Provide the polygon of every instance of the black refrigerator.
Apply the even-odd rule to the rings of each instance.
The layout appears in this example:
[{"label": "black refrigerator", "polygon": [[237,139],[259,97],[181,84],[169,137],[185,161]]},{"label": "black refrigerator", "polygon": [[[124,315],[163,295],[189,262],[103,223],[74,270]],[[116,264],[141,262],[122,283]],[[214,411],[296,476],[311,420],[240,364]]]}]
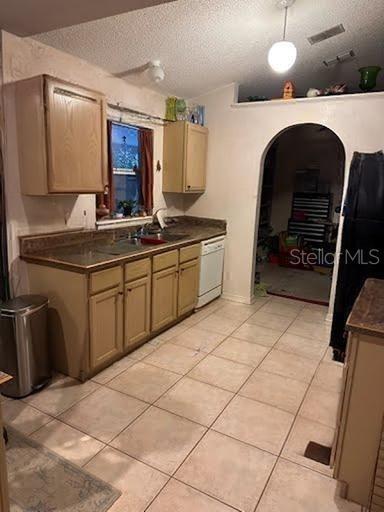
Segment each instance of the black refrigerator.
[{"label": "black refrigerator", "polygon": [[371,277],[384,279],[384,160],[383,151],[373,153],[355,153],[352,161],[343,213],[344,221],[342,231],[342,241],[340,254],[336,256],[339,260],[339,268],[331,333],[331,345],[334,350],[334,358],[340,361],[344,360],[347,339],[345,328],[346,322],[355,301],[366,279]]}]

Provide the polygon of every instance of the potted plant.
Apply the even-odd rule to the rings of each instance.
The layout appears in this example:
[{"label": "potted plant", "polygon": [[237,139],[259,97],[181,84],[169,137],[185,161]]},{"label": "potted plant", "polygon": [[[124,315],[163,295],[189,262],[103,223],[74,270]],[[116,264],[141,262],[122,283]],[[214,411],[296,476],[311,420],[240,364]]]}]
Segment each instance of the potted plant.
[{"label": "potted plant", "polygon": [[124,217],[128,217],[132,216],[132,212],[134,208],[136,205],[136,201],[135,201],[131,199],[128,200],[124,200],[119,202],[118,204],[118,208],[121,209],[122,207]]}]

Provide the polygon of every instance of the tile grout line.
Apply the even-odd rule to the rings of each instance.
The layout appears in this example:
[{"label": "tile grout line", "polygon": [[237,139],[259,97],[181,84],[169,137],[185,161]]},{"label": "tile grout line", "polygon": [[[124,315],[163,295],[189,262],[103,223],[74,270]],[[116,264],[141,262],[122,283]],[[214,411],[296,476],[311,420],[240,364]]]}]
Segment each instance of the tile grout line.
[{"label": "tile grout line", "polygon": [[[256,368],[253,369],[253,370],[247,378],[240,387],[237,392],[235,392],[233,396],[229,401],[221,412],[217,415],[215,419],[207,429],[203,436],[200,439],[191,450],[188,454],[183,460],[182,462],[174,472],[172,476],[176,481],[177,479],[175,476],[178,471],[184,463],[189,457],[192,453],[199,445],[210,431],[219,433],[219,434],[234,440],[248,446],[265,452],[276,457],[276,463],[279,457],[267,451],[245,442],[222,433],[216,431],[212,428],[214,424],[217,420],[224,412],[235,398],[241,395],[237,395],[242,388],[248,381],[259,367],[265,359],[273,349],[278,340],[276,340],[275,344],[272,346],[270,348],[265,355],[260,361]],[[235,330],[224,339],[222,341],[214,350],[220,346],[225,340],[229,338],[234,331],[241,327],[241,325],[245,324],[247,320],[244,320],[240,325],[239,327],[235,328]],[[183,377],[188,377],[189,373],[196,367],[194,367]],[[144,510],[147,510],[149,506],[153,503],[154,500],[152,500],[151,504]],[[205,359],[206,359],[206,355],[198,364]],[[224,504],[230,506],[226,502],[221,502]],[[275,463],[274,466],[271,472],[272,475],[272,473],[276,464]],[[211,496],[207,494],[209,496],[213,498],[214,499],[218,499],[215,497]],[[280,337],[286,332],[284,330]],[[287,330],[290,324],[295,320],[293,319],[291,323],[288,325]],[[178,480],[184,484],[185,484],[182,480]],[[197,491],[202,492],[201,490],[197,489],[196,488]],[[292,424],[293,424],[295,419],[294,417]],[[258,502],[256,506],[257,508],[258,504]],[[154,498],[155,500],[157,496]],[[249,316],[247,319],[250,318]],[[193,379],[196,380],[198,379]]]},{"label": "tile grout line", "polygon": [[[291,426],[286,436],[281,449],[278,455],[273,468],[268,478],[261,494],[254,509],[254,512],[257,512],[257,509],[260,504],[263,497],[274,472],[279,461],[282,457],[282,453],[289,438],[296,422],[297,418],[299,417],[299,413],[306,398],[313,381],[322,361],[322,358],[317,365],[314,373],[305,392],[302,400],[299,406],[295,415]],[[295,464],[301,467],[306,467],[299,464]],[[325,349],[324,354],[325,356],[326,351]]]},{"label": "tile grout line", "polygon": [[[173,478],[177,481],[181,482],[185,485],[189,485],[175,478],[174,476],[189,457],[192,453],[200,444],[206,436],[212,429],[211,428],[218,418],[237,394],[235,393],[228,403],[226,407],[218,414],[209,427],[204,427],[207,429],[202,436],[188,453],[172,474],[171,479]],[[195,487],[189,486],[199,492],[204,494],[224,504],[233,508],[233,507],[220,500],[217,500],[217,498],[210,495],[200,490],[193,488]],[[151,502],[145,509],[145,511],[148,509],[158,496],[161,491],[155,496]],[[188,375],[197,365],[193,366],[183,377],[187,377]],[[200,360],[197,364],[203,361],[211,353],[207,353],[204,358]],[[227,338],[231,336],[230,334],[225,338],[224,338],[220,344],[216,348],[220,346]],[[233,510],[239,510],[238,508]],[[160,400],[161,396],[158,400]],[[183,418],[186,419],[188,418]]]},{"label": "tile grout line", "polygon": [[[108,447],[136,460],[145,465],[163,474],[168,477],[167,481],[157,494],[147,506],[145,510],[147,509],[161,492],[171,479],[178,481],[174,476],[186,460],[197,447],[207,434],[210,431],[216,432],[212,427],[217,420],[236,396],[243,396],[239,394],[241,390],[266,358],[275,347],[279,340],[297,318],[300,314],[302,310],[298,311],[297,315],[292,320],[286,329],[271,347],[267,347],[257,344],[256,345],[269,349],[256,367],[250,366],[243,363],[222,357],[213,353],[216,349],[220,347],[228,338],[233,337],[233,333],[249,320],[253,315],[267,304],[265,303],[253,312],[237,327],[229,334],[215,347],[209,352],[204,353],[204,357],[200,360],[184,374],[179,374],[168,369],[164,369],[179,376],[179,378],[171,387],[166,390],[153,402],[148,402],[134,396],[118,390],[114,390],[125,396],[128,396],[144,403],[148,406],[115,436],[110,441],[106,443],[85,432],[83,433],[96,440],[104,445],[94,456],[81,467],[88,465],[93,459]],[[131,426],[135,422],[147,411],[152,407],[155,407],[162,410],[203,427],[206,431],[189,452],[171,476],[143,461],[114,447],[110,444],[125,430]],[[251,373],[236,392],[230,391],[230,392],[234,394],[222,411],[218,414],[208,427],[188,418],[155,405],[164,395],[170,392],[173,388],[177,386],[182,379],[188,377],[188,378],[202,382],[197,379],[193,379],[189,374],[199,363],[206,359],[208,355],[210,355],[252,368]],[[47,424],[43,425],[28,435],[31,435],[37,432],[54,419],[75,429],[82,433],[81,430],[59,419],[58,417],[94,393],[101,388],[114,389],[109,387],[110,382],[135,365],[140,362],[165,370],[163,369],[165,368],[154,365],[144,360],[151,354],[149,354],[140,360],[136,360],[132,358],[133,364],[120,372],[105,383],[101,384],[96,381],[92,381],[98,385],[98,389],[92,391],[59,413],[55,416],[46,413],[33,405],[25,404],[40,412],[46,414],[50,418]],[[286,437],[273,469],[256,506],[257,507],[276,465],[278,460],[281,458],[285,459],[280,455],[283,449],[299,414],[298,411],[294,417],[291,429],[289,431]],[[193,327],[198,327],[198,324],[206,318],[214,314],[227,304],[226,303],[208,314],[196,323],[186,327],[185,331]],[[304,401],[316,373],[326,354],[327,348],[324,352],[324,356],[320,360],[313,376],[298,410],[299,411]],[[252,447],[270,453],[272,453],[255,446],[222,433],[218,433],[220,434]],[[167,343],[177,345],[176,343],[172,343],[172,339],[183,333],[179,333],[168,340],[164,340],[164,342],[161,346]],[[228,392],[228,390],[219,387],[209,383],[206,384]],[[196,489],[199,492],[211,497],[211,496],[203,491]],[[222,502],[224,504],[235,510],[239,510],[230,505],[226,504]],[[247,343],[255,344],[246,340],[239,340]],[[193,488],[195,487],[192,486],[183,482],[183,484]],[[206,329],[200,328],[209,332],[216,332]],[[211,498],[221,502],[221,500],[214,497]],[[159,347],[155,347],[154,351],[158,349]],[[302,467],[300,464],[296,463],[298,466]],[[201,352],[203,351],[197,350],[196,352]],[[229,300],[228,304],[232,304]]]}]

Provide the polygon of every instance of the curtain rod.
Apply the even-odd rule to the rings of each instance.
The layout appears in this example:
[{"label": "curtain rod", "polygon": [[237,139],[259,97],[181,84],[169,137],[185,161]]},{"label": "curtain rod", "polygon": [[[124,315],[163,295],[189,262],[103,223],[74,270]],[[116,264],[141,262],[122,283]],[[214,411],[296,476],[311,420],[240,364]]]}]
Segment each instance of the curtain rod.
[{"label": "curtain rod", "polygon": [[172,122],[162,117],[161,117],[145,113],[128,107],[124,107],[122,106],[118,103],[116,104],[108,103],[108,107],[112,109],[136,115],[142,117],[143,117],[149,120],[153,120],[160,121],[165,123]]}]

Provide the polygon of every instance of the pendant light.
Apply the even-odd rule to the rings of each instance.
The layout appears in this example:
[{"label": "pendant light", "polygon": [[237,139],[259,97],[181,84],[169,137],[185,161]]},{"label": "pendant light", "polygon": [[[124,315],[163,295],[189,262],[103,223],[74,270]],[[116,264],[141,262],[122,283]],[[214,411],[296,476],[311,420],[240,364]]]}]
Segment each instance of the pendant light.
[{"label": "pendant light", "polygon": [[268,55],[268,62],[271,68],[278,73],[283,73],[289,70],[295,63],[297,55],[297,50],[295,46],[292,42],[286,41],[286,33],[288,8],[293,5],[295,0],[278,0],[277,5],[279,8],[283,8],[285,12],[284,19],[283,40],[274,43],[270,49]]}]

